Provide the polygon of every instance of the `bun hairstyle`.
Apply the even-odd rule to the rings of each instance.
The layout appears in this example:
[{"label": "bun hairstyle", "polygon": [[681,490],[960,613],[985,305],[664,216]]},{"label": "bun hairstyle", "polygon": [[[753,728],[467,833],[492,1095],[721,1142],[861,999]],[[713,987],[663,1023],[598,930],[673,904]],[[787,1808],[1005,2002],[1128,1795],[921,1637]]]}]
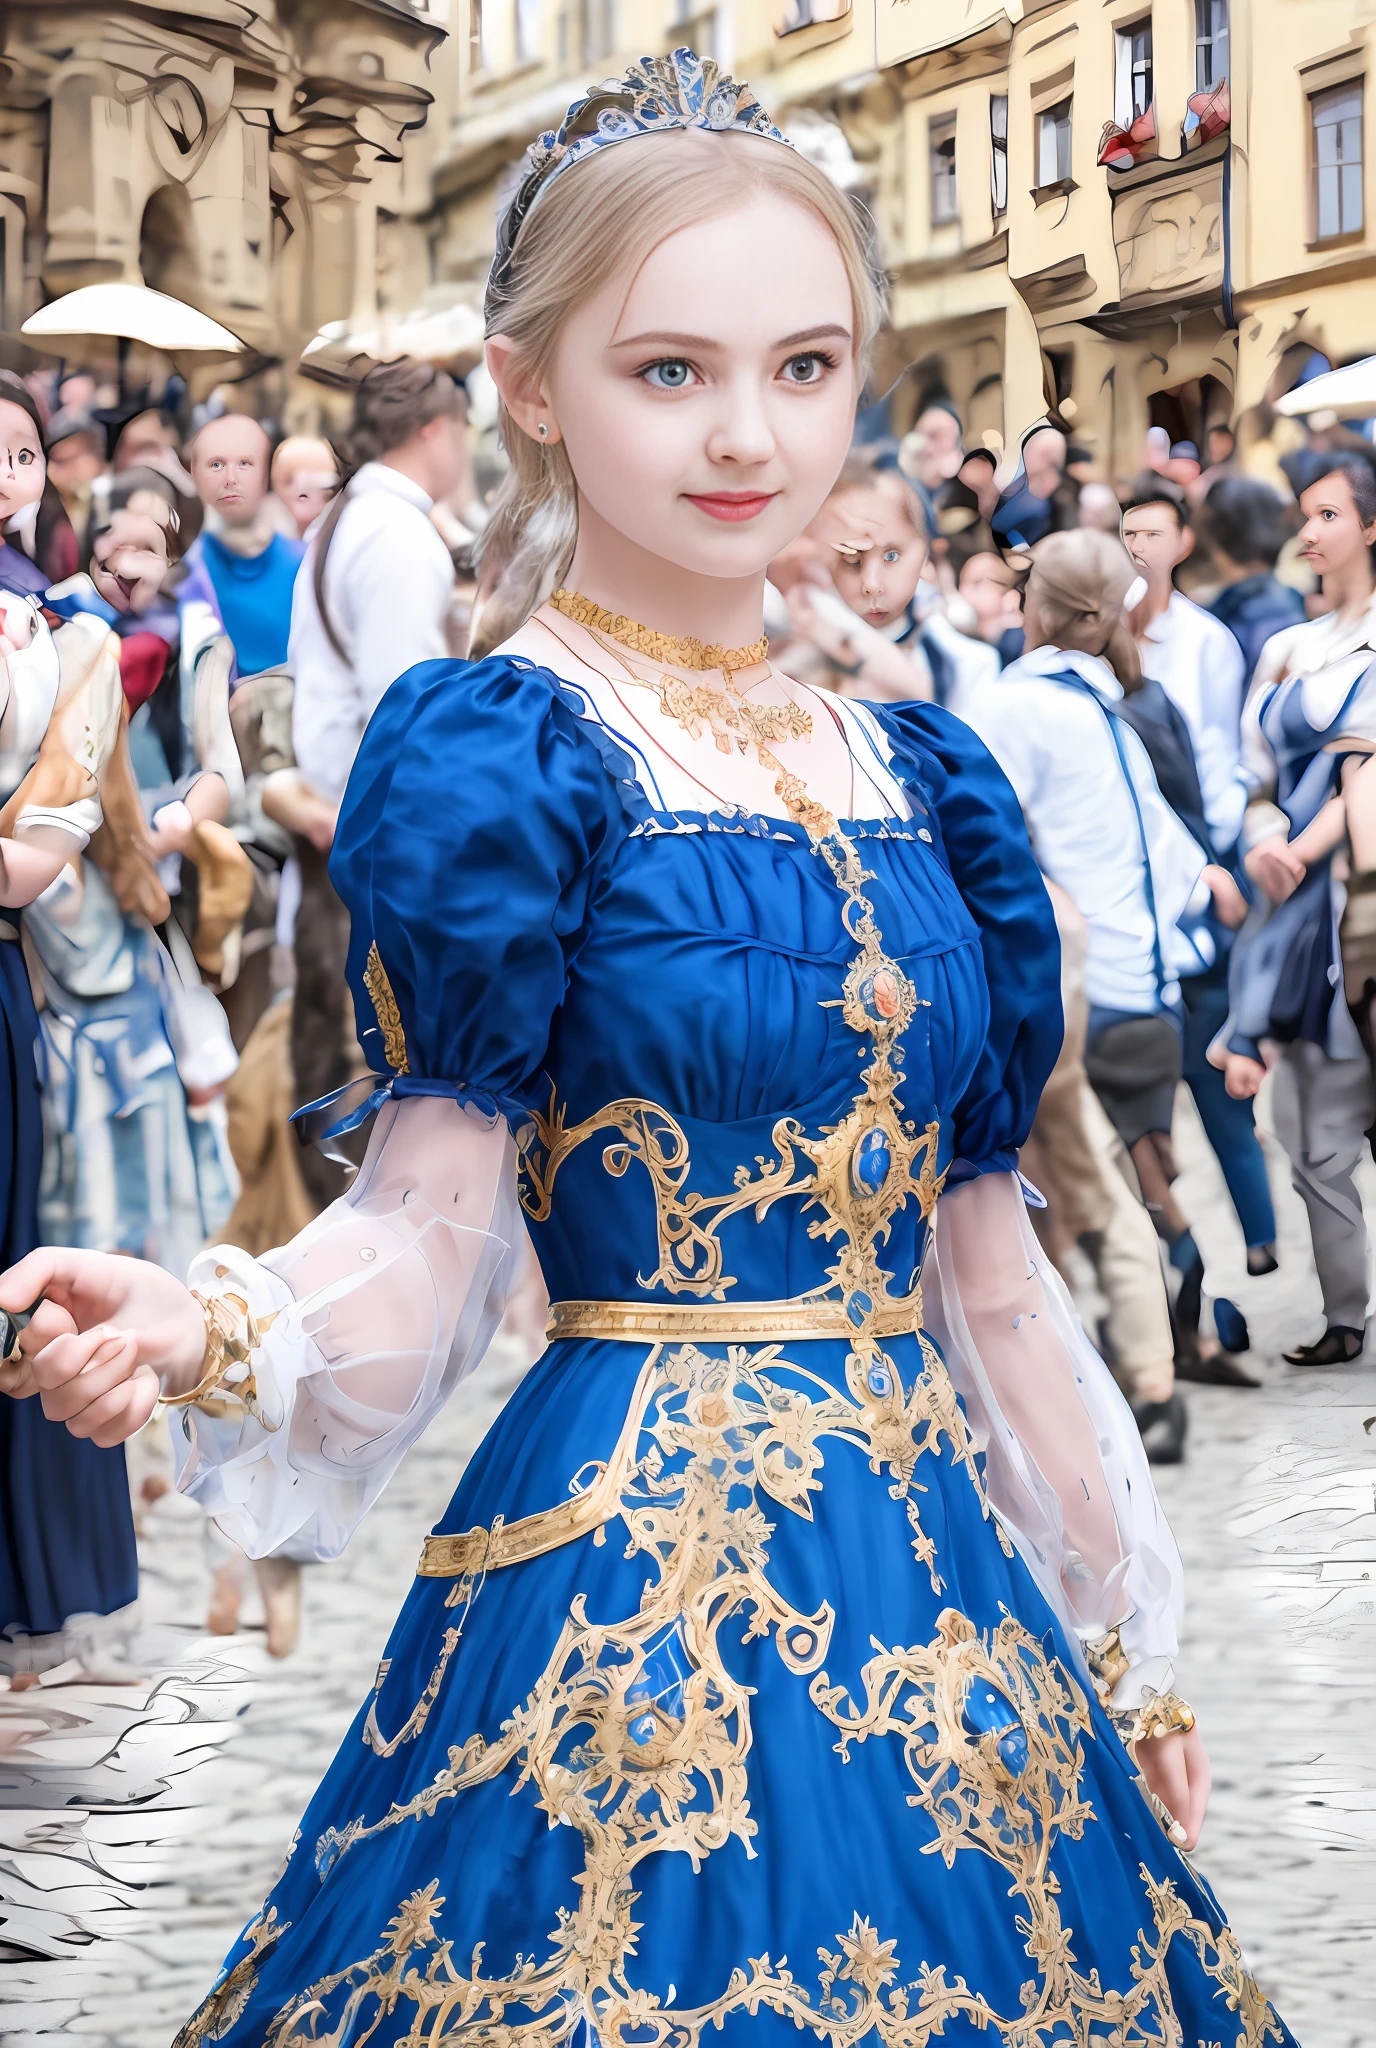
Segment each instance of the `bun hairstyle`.
[{"label": "bun hairstyle", "polygon": [[1123,611],[1124,599],[1137,574],[1122,543],[1099,530],[1082,527],[1049,534],[1032,548],[1026,592],[1035,599],[1043,627],[1054,644],[1105,658],[1126,691],[1137,689],[1143,679],[1140,658]]},{"label": "bun hairstyle", "polygon": [[[797,151],[760,134],[693,128],[637,136],[596,152],[551,181],[520,223],[488,286],[487,331],[510,337],[525,367],[539,379],[551,364],[563,325],[573,309],[617,276],[632,277],[654,249],[674,233],[737,209],[766,194],[808,207],[833,233],[849,278],[862,368],[884,315],[884,294],[871,221]],[[577,491],[566,449],[527,436],[501,406],[498,423],[509,463],[479,545],[484,598],[469,654],[478,659],[518,629],[563,577],[577,536]],[[505,222],[499,246],[507,248]]]}]

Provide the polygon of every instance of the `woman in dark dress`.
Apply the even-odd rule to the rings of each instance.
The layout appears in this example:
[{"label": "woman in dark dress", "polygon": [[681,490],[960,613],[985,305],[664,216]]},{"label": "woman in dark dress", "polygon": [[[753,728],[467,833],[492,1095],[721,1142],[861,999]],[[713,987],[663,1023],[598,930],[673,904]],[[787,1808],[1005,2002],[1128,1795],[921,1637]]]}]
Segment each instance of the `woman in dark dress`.
[{"label": "woman in dark dress", "polygon": [[[31,776],[29,770],[56,708],[60,652],[40,600],[49,580],[19,544],[0,542],[0,816],[0,1253],[6,1266],[38,1242],[37,1196],[42,1158],[38,1023],[16,913],[48,886],[100,821],[94,778],[50,753]],[[76,1658],[91,1675],[115,1668],[95,1645],[119,1630],[92,1624],[94,1617],[114,1617],[137,1597],[137,1559],[123,1448],[102,1449],[46,1419],[39,1398],[14,1399],[0,1392],[0,1671],[33,1672]],[[32,397],[18,378],[0,371],[0,532],[21,536],[41,507],[46,476],[40,419]],[[109,692],[98,690],[99,622],[83,618],[57,630],[89,641],[92,714],[109,725]],[[64,802],[63,780],[79,791],[76,802]],[[64,729],[74,700],[68,694],[63,711]]]}]

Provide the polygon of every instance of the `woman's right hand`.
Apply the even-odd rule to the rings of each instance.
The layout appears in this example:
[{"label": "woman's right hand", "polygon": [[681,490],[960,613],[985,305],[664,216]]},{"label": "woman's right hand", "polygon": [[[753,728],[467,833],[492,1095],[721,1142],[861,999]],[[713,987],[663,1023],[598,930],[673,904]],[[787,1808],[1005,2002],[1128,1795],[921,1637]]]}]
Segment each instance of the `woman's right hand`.
[{"label": "woman's right hand", "polygon": [[1305,863],[1283,835],[1278,833],[1261,840],[1246,855],[1244,865],[1246,872],[1274,903],[1279,904],[1287,900],[1305,879],[1307,871]]},{"label": "woman's right hand", "polygon": [[108,1448],[133,1435],[148,1419],[161,1393],[188,1392],[198,1381],[205,1352],[206,1328],[200,1304],[176,1278],[151,1262],[107,1253],[41,1247],[0,1276],[0,1307],[16,1315],[39,1303],[19,1340],[19,1357],[0,1365],[0,1391],[16,1399],[39,1393],[47,1418],[65,1423],[71,1433]]}]

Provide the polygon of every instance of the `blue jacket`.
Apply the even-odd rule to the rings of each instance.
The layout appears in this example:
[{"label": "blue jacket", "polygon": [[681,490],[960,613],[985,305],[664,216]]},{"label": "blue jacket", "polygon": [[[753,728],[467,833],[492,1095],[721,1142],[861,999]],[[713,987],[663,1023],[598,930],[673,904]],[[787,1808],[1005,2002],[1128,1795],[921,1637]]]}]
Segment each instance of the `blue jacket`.
[{"label": "blue jacket", "polygon": [[1306,619],[1304,604],[1301,594],[1269,572],[1246,578],[1221,590],[1206,609],[1232,632],[1242,648],[1246,664],[1246,683],[1250,685],[1263,645],[1272,635]]}]

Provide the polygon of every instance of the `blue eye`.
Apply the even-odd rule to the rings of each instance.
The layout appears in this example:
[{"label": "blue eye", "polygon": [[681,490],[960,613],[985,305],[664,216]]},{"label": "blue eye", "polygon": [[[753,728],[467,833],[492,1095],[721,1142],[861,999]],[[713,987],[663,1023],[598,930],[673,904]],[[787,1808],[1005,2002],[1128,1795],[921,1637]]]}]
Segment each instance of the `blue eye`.
[{"label": "blue eye", "polygon": [[688,363],[682,359],[665,359],[649,365],[641,373],[642,377],[655,388],[670,390],[681,390],[687,386],[693,374]]},{"label": "blue eye", "polygon": [[835,360],[823,352],[813,351],[790,358],[784,366],[785,380],[800,384],[813,384],[821,381],[827,370],[835,367]]},{"label": "blue eye", "polygon": [[901,559],[900,551],[895,549],[886,550],[883,558],[886,563],[894,563]]}]

